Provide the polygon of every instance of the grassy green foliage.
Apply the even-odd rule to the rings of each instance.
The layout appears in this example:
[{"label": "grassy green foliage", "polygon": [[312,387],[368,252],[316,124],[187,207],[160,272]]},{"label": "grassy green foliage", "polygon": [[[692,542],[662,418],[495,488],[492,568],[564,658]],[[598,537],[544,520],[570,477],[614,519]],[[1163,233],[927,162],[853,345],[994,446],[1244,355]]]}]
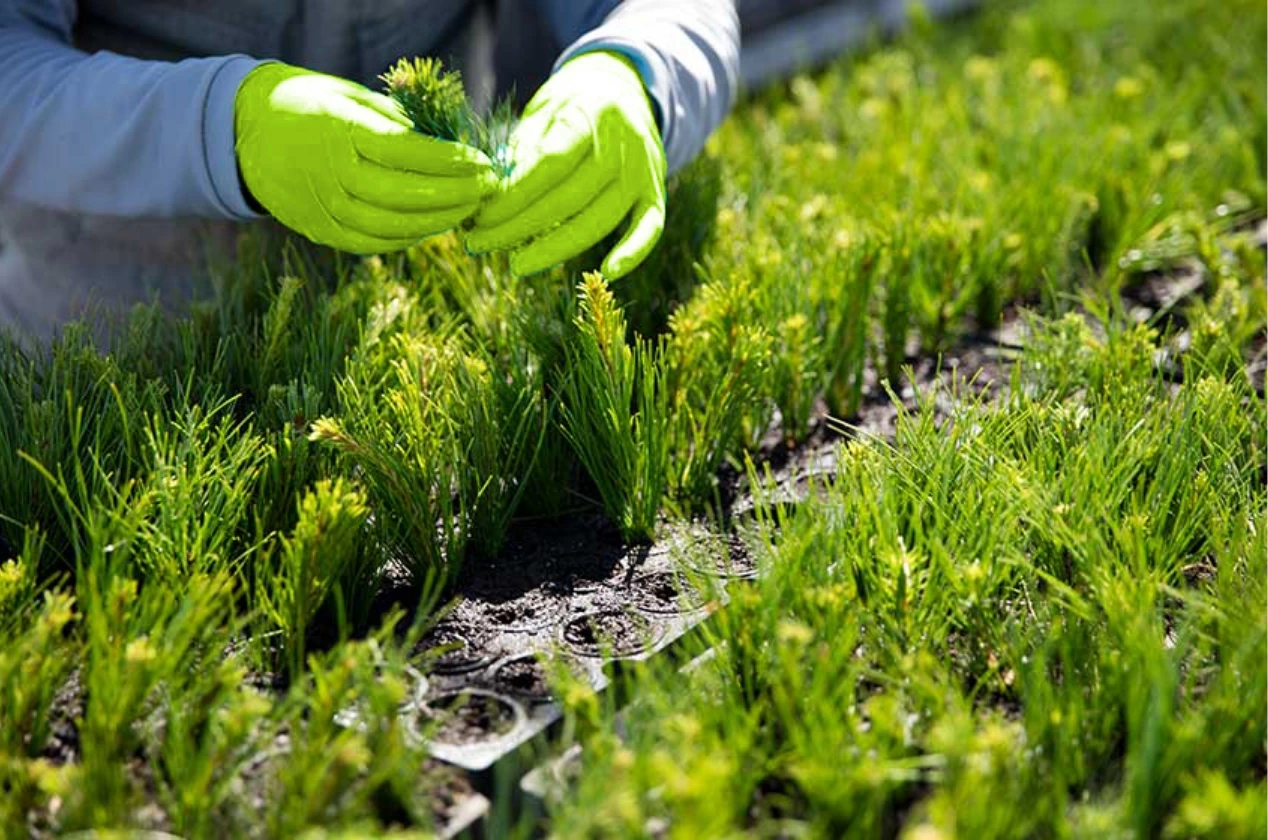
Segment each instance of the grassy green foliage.
[{"label": "grassy green foliage", "polygon": [[771,407],[762,392],[779,387],[771,375],[772,339],[766,330],[751,323],[753,308],[762,304],[752,286],[711,282],[700,287],[694,299],[675,311],[670,321],[671,337],[666,353],[669,369],[665,377],[672,383],[671,421],[672,425],[671,486],[677,501],[698,504],[711,499],[717,471],[728,454],[760,434],[770,419]]},{"label": "grassy green foliage", "polygon": [[562,386],[562,415],[564,432],[598,490],[609,516],[616,521],[627,539],[651,538],[666,484],[669,418],[662,370],[663,343],[638,338],[632,347],[626,344],[626,323],[601,275],[588,273],[578,290],[579,304],[575,337],[566,345],[569,374]]},{"label": "grassy green foliage", "polygon": [[1155,338],[1143,327],[1116,329],[1100,340],[1074,316],[1036,329],[1043,340],[1024,365],[1066,371],[1084,386],[1070,391],[1057,381],[1014,391],[1001,406],[966,403],[939,429],[930,404],[901,417],[893,445],[854,441],[840,449],[840,475],[817,500],[781,518],[779,540],[766,522],[769,576],[752,588],[737,591],[706,639],[718,656],[687,678],[656,662],[627,685],[637,699],[618,737],[598,706],[577,703],[577,725],[590,731],[579,789],[554,815],[561,836],[640,835],[664,819],[685,836],[756,835],[869,836],[905,825],[904,836],[1217,836],[1255,836],[1263,830],[1266,655],[1266,569],[1263,401],[1244,386],[1204,376],[1175,389],[1150,370]]},{"label": "grassy green foliage", "polygon": [[[623,743],[601,700],[570,692],[571,727],[586,743],[578,787],[550,810],[557,834],[900,836],[1264,836],[1265,407],[1246,370],[1265,342],[1265,258],[1247,228],[1265,216],[1265,9],[1253,3],[1044,1],[1002,4],[947,27],[926,27],[750,97],[670,187],[669,228],[646,266],[608,286],[587,257],[542,277],[514,280],[500,257],[469,258],[455,236],[435,237],[396,257],[353,260],[259,235],[220,274],[215,296],[176,321],[141,307],[104,349],[80,326],[34,356],[4,341],[0,358],[0,836],[96,827],[158,828],[189,837],[285,837],[430,825],[428,791],[441,783],[399,718],[409,651],[458,568],[496,555],[514,521],[602,510],[632,539],[647,539],[665,513],[707,512],[717,499],[720,468],[740,469],[761,440],[802,441],[826,411],[845,419],[906,385],[913,354],[944,353],[1024,306],[1037,311],[1005,397],[981,406],[953,390],[901,417],[894,442],[859,438],[841,449],[839,476],[798,511],[757,509],[765,579],[734,590],[709,631],[718,655],[688,679],[654,662],[633,675]],[[457,83],[432,64],[406,63],[392,72],[405,87],[467,119]],[[1194,291],[1140,315],[1133,294],[1175,272],[1195,277]],[[419,617],[408,629],[381,605],[387,578]]]},{"label": "grassy green foliage", "polygon": [[337,480],[320,480],[299,502],[299,517],[293,532],[272,544],[274,555],[260,558],[256,565],[259,572],[255,579],[256,608],[282,633],[278,644],[289,656],[288,662],[292,676],[300,674],[305,660],[304,633],[332,588],[343,578],[348,567],[357,561],[368,509],[364,493]]}]

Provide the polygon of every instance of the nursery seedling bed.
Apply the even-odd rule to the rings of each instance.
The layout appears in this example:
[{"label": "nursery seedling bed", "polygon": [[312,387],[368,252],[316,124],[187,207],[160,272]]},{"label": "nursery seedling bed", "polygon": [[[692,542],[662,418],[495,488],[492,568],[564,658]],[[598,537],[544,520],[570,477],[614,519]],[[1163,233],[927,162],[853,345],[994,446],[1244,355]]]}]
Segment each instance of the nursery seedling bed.
[{"label": "nursery seedling bed", "polygon": [[[891,396],[871,371],[860,410],[843,424],[820,419],[802,441],[790,444],[775,428],[753,456],[771,485],[754,494],[744,474],[728,467],[720,474],[721,523],[699,521],[666,525],[653,545],[626,545],[615,528],[597,513],[548,522],[517,523],[498,558],[467,564],[456,585],[457,606],[424,638],[417,651],[421,677],[404,710],[408,729],[428,744],[440,784],[430,793],[437,832],[450,837],[475,826],[488,810],[495,768],[517,776],[523,758],[542,755],[526,748],[561,720],[563,710],[552,694],[547,659],[573,669],[598,692],[608,688],[614,668],[664,653],[726,602],[726,589],[760,573],[747,540],[756,512],[754,499],[793,508],[836,474],[836,444],[859,436],[892,441],[899,412],[932,410],[938,423],[954,415],[958,399],[996,400],[1006,389],[1011,362],[1024,350],[1027,332],[1023,318],[1011,311],[997,329],[976,335],[937,357],[909,348],[907,362],[912,378]],[[1139,320],[1161,323],[1174,335],[1175,357],[1184,353],[1183,304],[1210,289],[1198,269],[1185,266],[1148,276],[1123,291],[1124,308]],[[54,765],[80,760],[78,720],[84,711],[83,688],[72,674],[54,701],[44,758]],[[285,760],[290,744],[284,735],[243,769],[244,784],[265,778],[268,763]],[[564,777],[580,758],[579,745],[564,745],[564,762],[556,758],[530,776]],[[1262,333],[1257,337],[1248,372],[1262,393],[1266,349]],[[279,693],[285,684],[273,673],[252,673],[247,680],[253,690]],[[1173,357],[1156,360],[1163,373],[1180,370]],[[921,397],[954,377],[960,389],[936,388],[933,401]],[[142,820],[161,831],[165,818],[155,805],[155,820]],[[144,762],[136,761],[126,771],[144,776]],[[39,836],[40,816],[33,814],[32,831]],[[526,776],[523,792],[536,795]],[[709,591],[697,588],[701,580],[712,583]]]},{"label": "nursery seedling bed", "polygon": [[[668,533],[652,552],[668,550],[684,558],[686,569],[717,575],[725,582],[755,578],[759,571],[744,541],[759,503],[794,508],[836,475],[837,444],[853,438],[872,438],[892,442],[900,412],[916,413],[929,407],[920,397],[933,393],[934,422],[942,423],[954,415],[958,401],[979,400],[988,403],[1002,398],[1008,386],[1010,366],[1024,350],[1026,328],[1019,311],[1010,310],[999,327],[966,339],[950,351],[937,357],[912,351],[907,361],[913,377],[894,394],[879,385],[874,371],[870,373],[871,385],[857,416],[840,423],[819,420],[805,439],[792,445],[775,433],[765,439],[754,457],[770,481],[760,494],[752,493],[743,474],[729,468],[720,477],[727,529],[721,534],[695,522]],[[548,797],[559,795],[579,772],[583,756],[581,744],[570,744],[541,761],[521,777],[519,788],[533,807],[540,809]],[[1201,285],[1179,271],[1151,278],[1151,283],[1125,290],[1124,302],[1147,311],[1146,318],[1201,290]],[[654,612],[667,578],[682,574],[678,570],[641,572],[635,579],[647,585],[635,595],[644,613]],[[710,555],[719,561],[717,567],[701,561],[689,548],[704,544],[709,537],[724,540],[729,551]],[[711,649],[679,669],[684,675],[715,654]],[[954,381],[957,388],[945,387]]]},{"label": "nursery seedling bed", "polygon": [[[456,584],[456,607],[421,641],[416,652],[424,663],[439,648],[450,648],[430,661],[428,694],[418,717],[433,724],[419,729],[434,756],[471,772],[480,789],[491,790],[494,766],[504,762],[512,775],[527,745],[562,719],[562,709],[551,693],[547,662],[565,664],[599,692],[609,687],[611,670],[664,653],[725,603],[727,588],[758,576],[760,570],[748,536],[756,513],[754,497],[744,476],[733,471],[721,477],[724,506],[721,524],[698,521],[666,523],[653,545],[626,545],[614,527],[597,515],[518,526],[499,557],[487,563],[469,564]],[[772,481],[757,495],[765,503],[794,507],[835,475],[837,443],[856,435],[891,438],[899,409],[878,386],[852,425],[818,422],[809,438],[794,446],[773,435],[756,454]],[[1009,351],[993,339],[980,338],[937,360],[912,359],[915,382],[899,394],[906,410],[918,410],[918,395],[953,375],[970,383],[967,390],[988,399],[999,394]],[[954,407],[950,400],[938,400],[934,411],[948,414]]]}]

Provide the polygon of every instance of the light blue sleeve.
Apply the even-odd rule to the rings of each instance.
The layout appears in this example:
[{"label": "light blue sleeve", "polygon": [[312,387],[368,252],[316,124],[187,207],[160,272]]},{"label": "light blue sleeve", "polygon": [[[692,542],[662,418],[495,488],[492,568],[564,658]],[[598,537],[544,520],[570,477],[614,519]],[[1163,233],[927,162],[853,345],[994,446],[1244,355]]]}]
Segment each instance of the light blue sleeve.
[{"label": "light blue sleeve", "polygon": [[555,67],[579,54],[600,49],[622,52],[634,62],[658,110],[670,173],[691,161],[734,104],[738,88],[740,32],[735,0],[589,0],[544,0],[544,16],[557,37],[568,45],[556,62]]},{"label": "light blue sleeve", "polygon": [[87,54],[69,44],[77,7],[72,0],[0,0],[0,197],[66,211],[125,216],[196,216],[237,219],[258,218],[241,192],[234,149],[233,104],[241,79],[260,62],[242,55],[168,62],[144,61],[107,52]]}]

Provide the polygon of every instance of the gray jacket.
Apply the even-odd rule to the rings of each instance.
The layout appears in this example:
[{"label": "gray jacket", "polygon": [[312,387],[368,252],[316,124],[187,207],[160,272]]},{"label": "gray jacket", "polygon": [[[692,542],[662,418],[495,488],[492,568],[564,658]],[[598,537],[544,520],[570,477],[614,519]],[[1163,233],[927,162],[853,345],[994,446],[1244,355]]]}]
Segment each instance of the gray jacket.
[{"label": "gray jacket", "polygon": [[[489,80],[494,54],[508,47],[559,63],[590,49],[619,49],[636,63],[657,109],[671,171],[691,160],[728,111],[737,90],[740,30],[732,0],[499,0],[495,13],[523,21],[508,34],[517,43],[493,44],[488,31],[492,0],[0,0],[0,319],[39,332],[79,311],[88,296],[105,303],[142,298],[173,284],[161,276],[183,273],[207,237],[177,219],[246,220],[257,218],[240,190],[233,144],[233,101],[241,79],[264,59],[277,59],[378,86],[374,78],[400,56],[433,54],[455,60],[469,80]],[[31,316],[32,298],[60,295],[78,300]],[[152,260],[134,248],[142,242],[156,252]],[[186,246],[167,241],[184,236]]]}]

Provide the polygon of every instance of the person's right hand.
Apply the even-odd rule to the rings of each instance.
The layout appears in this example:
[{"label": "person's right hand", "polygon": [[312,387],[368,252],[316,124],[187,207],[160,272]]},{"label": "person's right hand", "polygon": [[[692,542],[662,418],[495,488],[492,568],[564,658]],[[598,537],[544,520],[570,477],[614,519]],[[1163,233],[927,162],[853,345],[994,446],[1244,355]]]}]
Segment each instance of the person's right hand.
[{"label": "person's right hand", "polygon": [[244,78],[235,99],[236,150],[242,179],[251,196],[281,223],[318,243],[354,253],[378,253],[400,250],[426,237],[453,228],[476,212],[481,197],[493,189],[495,181],[489,159],[475,148],[418,134],[391,99],[350,81],[278,63],[268,63],[256,68]]}]

